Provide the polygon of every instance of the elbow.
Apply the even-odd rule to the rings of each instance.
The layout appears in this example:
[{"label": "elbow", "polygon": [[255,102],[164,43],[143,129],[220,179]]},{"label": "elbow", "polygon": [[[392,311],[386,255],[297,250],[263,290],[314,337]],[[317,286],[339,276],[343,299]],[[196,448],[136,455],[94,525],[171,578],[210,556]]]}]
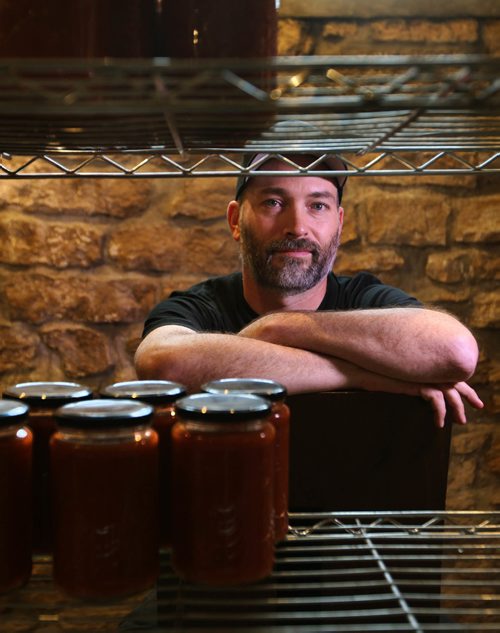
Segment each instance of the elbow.
[{"label": "elbow", "polygon": [[478,346],[476,340],[470,332],[468,330],[456,336],[449,347],[449,365],[452,376],[451,381],[456,382],[465,381],[469,379],[474,373],[477,365],[479,354]]},{"label": "elbow", "polygon": [[181,364],[179,362],[179,354],[170,348],[162,347],[163,348],[143,349],[140,346],[135,355],[134,361],[135,369],[138,379],[143,380],[168,380],[180,383],[185,385]]},{"label": "elbow", "polygon": [[150,380],[159,379],[162,372],[162,365],[160,355],[153,350],[145,351],[139,347],[135,354],[134,361],[135,370],[138,378],[141,380]]}]

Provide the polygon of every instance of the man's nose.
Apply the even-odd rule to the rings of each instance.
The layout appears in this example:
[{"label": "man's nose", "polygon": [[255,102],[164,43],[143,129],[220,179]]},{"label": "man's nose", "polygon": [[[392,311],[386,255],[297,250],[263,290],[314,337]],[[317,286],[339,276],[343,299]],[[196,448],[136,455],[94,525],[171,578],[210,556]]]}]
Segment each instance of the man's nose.
[{"label": "man's nose", "polygon": [[284,233],[289,236],[306,236],[308,232],[307,223],[307,213],[302,207],[296,204],[290,204],[285,215]]}]

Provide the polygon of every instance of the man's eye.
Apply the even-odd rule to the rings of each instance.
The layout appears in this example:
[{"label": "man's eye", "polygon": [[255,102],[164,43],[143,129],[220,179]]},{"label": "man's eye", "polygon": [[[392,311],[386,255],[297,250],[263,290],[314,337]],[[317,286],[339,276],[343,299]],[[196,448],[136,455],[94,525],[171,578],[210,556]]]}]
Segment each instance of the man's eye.
[{"label": "man's eye", "polygon": [[275,199],[267,199],[264,201],[264,205],[269,206],[267,207],[275,208],[279,207],[281,203],[279,200]]},{"label": "man's eye", "polygon": [[311,204],[311,208],[318,211],[326,210],[328,207],[329,206],[324,203],[320,202],[316,202]]}]

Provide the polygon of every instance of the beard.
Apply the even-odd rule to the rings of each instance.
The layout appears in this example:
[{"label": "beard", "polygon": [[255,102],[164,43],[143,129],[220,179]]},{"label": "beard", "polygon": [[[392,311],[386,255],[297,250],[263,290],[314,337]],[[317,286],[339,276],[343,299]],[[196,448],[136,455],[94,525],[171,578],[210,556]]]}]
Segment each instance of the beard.
[{"label": "beard", "polygon": [[[245,224],[241,222],[241,256],[243,264],[251,271],[255,279],[261,286],[278,290],[282,293],[288,295],[298,294],[312,288],[319,282],[331,271],[340,241],[340,227],[329,244],[322,248],[315,242],[304,238],[276,240],[267,244],[262,244]],[[308,250],[311,255],[309,263],[300,258],[292,257],[279,253],[284,250]]]}]

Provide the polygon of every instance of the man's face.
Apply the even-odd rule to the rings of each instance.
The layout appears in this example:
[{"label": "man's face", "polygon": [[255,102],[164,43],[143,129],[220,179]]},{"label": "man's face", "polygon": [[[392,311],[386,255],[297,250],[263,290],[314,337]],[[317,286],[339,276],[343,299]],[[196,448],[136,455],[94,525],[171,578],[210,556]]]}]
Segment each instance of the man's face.
[{"label": "man's face", "polygon": [[[248,185],[242,201],[239,216],[239,235],[243,265],[253,276],[259,285],[277,290],[288,295],[298,294],[310,289],[320,282],[331,270],[340,240],[343,216],[343,209],[338,207],[337,190],[332,182],[324,178],[312,176],[302,177],[263,177],[254,177]],[[270,160],[266,168],[275,169]]]}]

